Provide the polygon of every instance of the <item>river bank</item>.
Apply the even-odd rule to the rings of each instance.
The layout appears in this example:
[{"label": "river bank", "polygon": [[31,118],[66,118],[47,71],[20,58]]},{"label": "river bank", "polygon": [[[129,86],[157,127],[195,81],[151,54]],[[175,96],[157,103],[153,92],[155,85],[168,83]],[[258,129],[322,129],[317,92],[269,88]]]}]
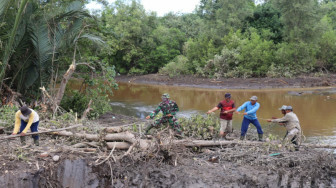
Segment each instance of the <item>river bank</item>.
[{"label": "river bank", "polygon": [[147,74],[149,75],[132,76],[120,75],[115,78],[117,82],[123,82],[141,84],[169,85],[174,86],[179,86],[194,87],[205,88],[228,89],[255,89],[278,88],[298,88],[319,87],[336,86],[336,75],[332,74],[322,76],[318,77],[310,76],[300,76],[293,78],[249,78],[245,79],[241,78],[213,79],[207,78],[203,78],[192,76],[182,76],[170,78],[171,77],[163,75],[155,74]]}]

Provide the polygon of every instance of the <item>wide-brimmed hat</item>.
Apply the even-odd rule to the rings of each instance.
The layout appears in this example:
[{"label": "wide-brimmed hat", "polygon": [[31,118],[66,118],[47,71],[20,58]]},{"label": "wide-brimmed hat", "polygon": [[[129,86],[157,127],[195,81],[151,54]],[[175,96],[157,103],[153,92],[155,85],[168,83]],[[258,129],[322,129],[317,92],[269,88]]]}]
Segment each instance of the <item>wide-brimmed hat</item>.
[{"label": "wide-brimmed hat", "polygon": [[287,106],[285,105],[284,105],[280,108],[278,109],[280,110],[286,110]]},{"label": "wide-brimmed hat", "polygon": [[259,98],[257,96],[253,96],[249,99],[255,101]]},{"label": "wide-brimmed hat", "polygon": [[23,116],[27,116],[30,115],[32,111],[26,106],[22,106],[20,109],[21,112]]}]

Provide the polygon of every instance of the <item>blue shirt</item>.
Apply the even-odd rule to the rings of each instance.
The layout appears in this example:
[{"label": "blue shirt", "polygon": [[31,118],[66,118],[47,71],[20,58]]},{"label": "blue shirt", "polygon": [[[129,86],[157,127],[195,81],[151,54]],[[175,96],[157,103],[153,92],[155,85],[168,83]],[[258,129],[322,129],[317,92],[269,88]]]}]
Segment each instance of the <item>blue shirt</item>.
[{"label": "blue shirt", "polygon": [[236,110],[239,112],[242,111],[244,108],[247,115],[244,115],[245,118],[252,120],[257,119],[256,113],[260,106],[261,105],[257,102],[253,105],[252,106],[251,101],[248,101],[246,102]]}]

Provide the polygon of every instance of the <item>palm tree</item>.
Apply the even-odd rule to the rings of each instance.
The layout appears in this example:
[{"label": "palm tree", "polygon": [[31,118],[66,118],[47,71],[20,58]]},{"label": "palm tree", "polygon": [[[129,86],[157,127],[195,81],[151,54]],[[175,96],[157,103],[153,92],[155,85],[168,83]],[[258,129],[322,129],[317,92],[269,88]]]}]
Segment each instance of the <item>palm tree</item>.
[{"label": "palm tree", "polygon": [[69,3],[65,7],[59,3],[43,2],[36,0],[0,0],[0,41],[2,41],[4,48],[0,53],[1,64],[0,75],[1,83],[0,88],[3,88],[4,83],[12,89],[23,94],[29,92],[33,92],[38,93],[40,87],[47,87],[57,79],[56,75],[58,67],[60,63],[57,59],[62,55],[61,52],[66,52],[70,55],[69,51],[76,50],[75,47],[79,38],[85,37],[97,41],[101,42],[99,38],[86,34],[85,18],[92,18],[83,8],[83,3],[76,1]]}]

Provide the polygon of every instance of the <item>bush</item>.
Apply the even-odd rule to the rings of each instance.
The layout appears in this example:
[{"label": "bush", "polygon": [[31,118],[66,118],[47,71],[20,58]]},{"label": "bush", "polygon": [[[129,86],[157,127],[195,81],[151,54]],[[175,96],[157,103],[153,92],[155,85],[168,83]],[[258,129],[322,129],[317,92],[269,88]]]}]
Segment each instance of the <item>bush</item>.
[{"label": "bush", "polygon": [[289,77],[289,78],[293,76],[294,72],[295,71],[291,70],[291,67],[289,66],[277,66],[274,64],[272,64],[266,74],[269,77],[274,77],[272,78],[279,77]]},{"label": "bush", "polygon": [[220,55],[215,55],[214,59],[209,61],[203,70],[203,74],[210,77],[241,77],[245,78],[252,77],[259,77],[266,76],[266,73],[269,67],[274,61],[274,55],[275,49],[274,45],[272,41],[264,40],[251,28],[251,32],[245,36],[238,31],[235,33],[231,33],[223,39],[225,45]]},{"label": "bush", "polygon": [[185,136],[190,137],[197,139],[210,140],[218,137],[220,125],[219,122],[219,118],[214,115],[210,115],[204,116],[198,114],[196,115],[195,115],[190,118],[181,118],[179,119],[182,129],[183,133],[184,131]]},{"label": "bush", "polygon": [[327,70],[336,71],[336,52],[335,54],[336,48],[336,31],[326,31],[322,36],[319,42],[319,51],[317,55],[318,59],[319,59],[318,64],[318,68]]},{"label": "bush", "polygon": [[0,126],[4,126],[7,129],[12,129],[14,128],[15,118],[15,114],[19,109],[15,106],[9,106],[5,105],[7,106],[1,106],[0,111],[0,118],[2,122],[2,125]]},{"label": "bush", "polygon": [[129,70],[128,75],[141,75],[146,74],[146,71],[144,70],[133,67]]},{"label": "bush", "polygon": [[69,111],[77,112],[79,116],[79,118],[87,107],[90,99],[87,98],[84,94],[79,92],[80,91],[71,91],[71,92],[64,96],[61,102],[61,105],[66,111],[71,112]]},{"label": "bush", "polygon": [[184,56],[180,55],[175,58],[175,60],[169,63],[162,68],[160,69],[159,73],[161,74],[168,75],[171,77],[188,74],[189,73],[187,65],[188,59]]}]

